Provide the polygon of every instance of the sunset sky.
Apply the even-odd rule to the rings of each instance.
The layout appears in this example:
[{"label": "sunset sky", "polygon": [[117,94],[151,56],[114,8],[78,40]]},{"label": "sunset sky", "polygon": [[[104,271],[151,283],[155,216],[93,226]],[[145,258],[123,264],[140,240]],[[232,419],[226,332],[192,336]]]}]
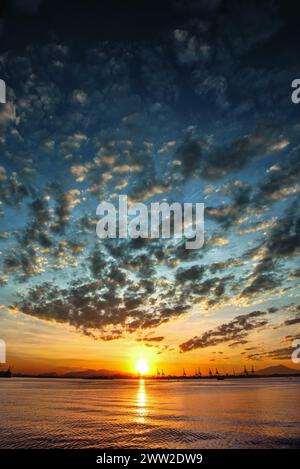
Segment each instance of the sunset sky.
[{"label": "sunset sky", "polygon": [[[292,341],[299,336],[300,318],[299,288],[300,220],[300,106],[291,102],[291,82],[300,76],[298,13],[282,1],[247,2],[208,0],[189,1],[143,2],[69,2],[33,0],[7,2],[0,25],[0,77],[7,85],[7,103],[0,106],[0,336],[7,344],[7,361],[18,372],[65,372],[75,369],[104,369],[134,372],[137,360],[145,359],[154,374],[157,367],[168,373],[194,372],[197,366],[205,373],[209,367],[227,371],[283,364],[292,368],[300,367],[291,362]],[[203,202],[205,206],[205,244],[200,250],[186,250],[184,240],[99,240],[96,235],[97,205],[104,200],[116,204],[119,195],[125,194],[133,202]]]}]

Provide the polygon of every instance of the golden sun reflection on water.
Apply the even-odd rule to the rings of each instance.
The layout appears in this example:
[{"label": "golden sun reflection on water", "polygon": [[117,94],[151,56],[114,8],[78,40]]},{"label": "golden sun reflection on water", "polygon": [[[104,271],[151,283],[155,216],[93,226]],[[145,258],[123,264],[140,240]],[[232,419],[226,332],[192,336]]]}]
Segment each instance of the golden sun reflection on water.
[{"label": "golden sun reflection on water", "polygon": [[147,414],[147,395],[146,390],[145,383],[144,379],[141,378],[139,381],[139,385],[138,386],[136,400],[137,408],[137,412],[138,418],[135,420],[138,422],[143,423]]}]

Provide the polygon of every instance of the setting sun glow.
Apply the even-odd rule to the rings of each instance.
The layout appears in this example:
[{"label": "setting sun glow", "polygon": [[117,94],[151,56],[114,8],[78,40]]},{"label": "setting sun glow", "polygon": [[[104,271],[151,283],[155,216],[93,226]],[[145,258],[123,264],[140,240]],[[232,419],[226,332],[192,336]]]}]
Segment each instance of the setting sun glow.
[{"label": "setting sun glow", "polygon": [[136,370],[138,374],[143,375],[147,374],[149,371],[149,366],[147,362],[145,360],[141,359],[136,363]]}]

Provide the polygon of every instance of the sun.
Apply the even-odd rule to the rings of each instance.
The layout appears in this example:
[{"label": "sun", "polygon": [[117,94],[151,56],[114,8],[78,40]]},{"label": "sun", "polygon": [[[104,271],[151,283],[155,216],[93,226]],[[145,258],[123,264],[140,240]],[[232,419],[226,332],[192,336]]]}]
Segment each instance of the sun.
[{"label": "sun", "polygon": [[141,359],[137,361],[136,366],[136,370],[139,375],[146,375],[149,371],[149,367],[148,362],[143,359]]}]

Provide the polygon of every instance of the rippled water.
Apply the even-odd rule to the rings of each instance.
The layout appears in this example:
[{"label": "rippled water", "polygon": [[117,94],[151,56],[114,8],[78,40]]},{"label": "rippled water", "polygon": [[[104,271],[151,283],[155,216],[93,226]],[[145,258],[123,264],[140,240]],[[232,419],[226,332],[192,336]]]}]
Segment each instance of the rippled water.
[{"label": "rippled water", "polygon": [[74,380],[13,378],[0,380],[0,448],[101,448],[105,447],[134,448],[291,448],[300,447],[300,378],[279,378],[226,381],[190,380],[175,381],[135,380]]}]

